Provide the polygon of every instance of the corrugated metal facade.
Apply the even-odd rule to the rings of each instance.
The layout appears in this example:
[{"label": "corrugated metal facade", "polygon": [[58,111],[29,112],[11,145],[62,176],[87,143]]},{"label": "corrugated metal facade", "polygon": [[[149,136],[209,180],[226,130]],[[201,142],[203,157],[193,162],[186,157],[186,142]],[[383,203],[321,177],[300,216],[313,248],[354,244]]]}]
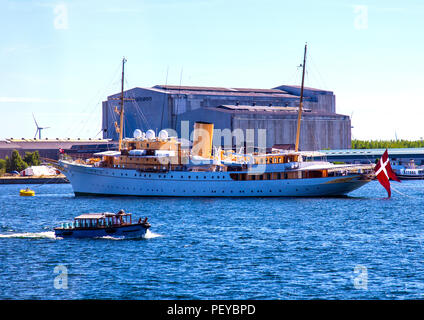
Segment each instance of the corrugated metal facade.
[{"label": "corrugated metal facade", "polygon": [[[256,146],[258,142],[258,134],[266,136],[266,147],[270,147],[276,144],[294,144],[296,131],[297,112],[300,90],[299,86],[281,86],[271,89],[173,86],[166,86],[159,85],[151,88],[134,88],[124,92],[125,99],[125,110],[124,136],[132,137],[133,131],[138,128],[144,131],[151,129],[158,132],[162,129],[172,129],[176,131],[179,137],[187,135],[187,131],[191,132],[195,121],[213,122],[218,136],[213,143],[217,145],[222,143],[219,138],[219,130],[226,130],[243,132]],[[345,115],[335,114],[335,97],[333,92],[310,88],[304,88],[304,109],[300,141],[300,150],[337,149],[343,149],[350,148],[351,134],[351,127],[350,118]],[[104,138],[118,139],[118,135],[115,129],[115,122],[119,122],[119,116],[116,111],[120,109],[119,98],[120,94],[114,94],[103,102],[103,124]],[[254,139],[247,133],[248,129],[254,129]]]}]

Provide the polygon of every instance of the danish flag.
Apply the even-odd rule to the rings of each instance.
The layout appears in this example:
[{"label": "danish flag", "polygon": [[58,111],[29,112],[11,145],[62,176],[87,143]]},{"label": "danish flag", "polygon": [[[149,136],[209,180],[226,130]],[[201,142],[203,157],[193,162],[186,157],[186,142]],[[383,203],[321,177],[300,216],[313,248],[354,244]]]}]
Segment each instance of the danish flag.
[{"label": "danish flag", "polygon": [[391,167],[387,149],[386,149],[379,161],[376,165],[374,169],[375,173],[376,176],[381,185],[385,188],[388,194],[388,198],[392,197],[391,196],[390,182],[389,179],[391,179],[400,182],[399,178],[398,178],[394,172]]}]

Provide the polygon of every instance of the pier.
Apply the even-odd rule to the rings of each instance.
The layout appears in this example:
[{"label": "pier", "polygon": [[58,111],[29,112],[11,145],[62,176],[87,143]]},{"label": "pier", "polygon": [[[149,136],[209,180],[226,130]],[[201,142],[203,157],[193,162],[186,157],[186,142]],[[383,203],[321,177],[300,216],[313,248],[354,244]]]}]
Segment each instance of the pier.
[{"label": "pier", "polygon": [[18,176],[6,176],[0,177],[0,184],[55,184],[70,183],[64,175],[60,174],[61,175],[53,176],[24,177]]}]

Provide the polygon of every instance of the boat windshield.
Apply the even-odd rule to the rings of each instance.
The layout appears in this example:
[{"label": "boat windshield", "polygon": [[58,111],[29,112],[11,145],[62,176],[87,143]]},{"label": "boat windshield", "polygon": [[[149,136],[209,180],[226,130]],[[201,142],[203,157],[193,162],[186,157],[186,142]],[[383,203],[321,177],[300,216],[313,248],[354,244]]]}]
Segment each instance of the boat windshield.
[{"label": "boat windshield", "polygon": [[75,218],[75,227],[80,228],[95,228],[108,227],[124,225],[131,224],[131,214],[85,214]]}]

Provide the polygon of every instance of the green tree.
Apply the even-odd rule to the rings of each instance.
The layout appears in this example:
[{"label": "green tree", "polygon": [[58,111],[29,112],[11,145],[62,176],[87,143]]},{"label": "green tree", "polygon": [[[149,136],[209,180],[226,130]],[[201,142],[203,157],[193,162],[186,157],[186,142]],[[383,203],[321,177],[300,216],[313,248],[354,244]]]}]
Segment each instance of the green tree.
[{"label": "green tree", "polygon": [[5,158],[6,165],[5,170],[6,168],[6,172],[11,172],[11,161],[9,157],[7,155]]},{"label": "green tree", "polygon": [[351,142],[352,149],[374,149],[397,148],[424,148],[424,140],[414,140],[416,141],[400,140],[359,140],[353,139]]},{"label": "green tree", "polygon": [[35,152],[26,152],[26,153],[23,160],[27,163],[28,166],[36,166],[40,165],[39,152],[37,151],[33,151]]},{"label": "green tree", "polygon": [[13,150],[12,153],[10,160],[10,172],[15,171],[15,170],[19,172],[23,170],[28,167],[28,164],[24,161],[22,159],[18,151],[17,150]]},{"label": "green tree", "polygon": [[4,175],[4,174],[6,171],[6,160],[2,159],[0,159],[0,176]]}]

